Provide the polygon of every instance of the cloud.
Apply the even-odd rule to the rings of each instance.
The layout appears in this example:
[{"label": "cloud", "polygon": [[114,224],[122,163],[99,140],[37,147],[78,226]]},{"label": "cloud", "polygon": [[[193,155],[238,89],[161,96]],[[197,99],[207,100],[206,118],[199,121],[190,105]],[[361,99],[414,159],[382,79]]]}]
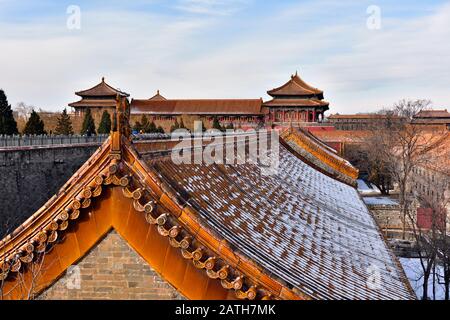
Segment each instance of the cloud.
[{"label": "cloud", "polygon": [[218,15],[229,15],[243,8],[250,1],[246,0],[178,0],[176,5],[174,7],[175,9],[189,13],[197,14]]},{"label": "cloud", "polygon": [[[363,29],[352,33],[356,37],[353,48],[349,52],[327,57],[319,69],[319,72],[328,72],[327,84],[332,88],[337,91],[335,95],[337,102],[343,107],[349,108],[353,111],[360,109],[376,108],[402,98],[428,98],[434,101],[437,106],[450,104],[450,98],[446,92],[450,78],[448,71],[450,67],[450,43],[442,40],[450,38],[450,5],[446,4],[440,7],[431,14],[426,16],[407,20],[389,19],[382,19],[382,29],[378,31]],[[359,107],[355,104],[354,98],[359,101]],[[347,102],[350,106],[344,106]]]},{"label": "cloud", "polygon": [[75,98],[72,92],[94,85],[103,75],[113,84],[129,91],[140,86],[150,79],[157,77],[158,73],[170,71],[172,64],[176,65],[178,60],[182,60],[191,44],[192,38],[201,30],[214,22],[206,18],[198,19],[194,18],[186,19],[147,13],[125,12],[118,16],[116,12],[92,12],[83,10],[81,30],[67,30],[64,18],[56,18],[40,24],[0,25],[2,48],[0,52],[0,60],[5,62],[0,75],[0,86],[4,87],[11,102],[25,101],[46,109],[60,109]]},{"label": "cloud", "polygon": [[144,10],[132,10],[121,7],[119,2],[108,8],[91,7],[81,4],[82,14],[81,30],[67,30],[65,8],[58,14],[44,17],[39,16],[24,22],[0,22],[0,60],[4,62],[0,76],[0,86],[5,89],[11,104],[23,101],[46,109],[59,110],[75,99],[73,92],[95,85],[103,75],[109,83],[131,93],[133,98],[149,98],[159,88],[167,98],[208,98],[212,97],[233,98],[267,98],[265,91],[284,83],[297,68],[304,80],[324,90],[332,112],[357,112],[373,110],[402,98],[431,98],[440,108],[450,105],[448,90],[450,62],[450,44],[444,40],[450,37],[450,5],[441,5],[414,17],[394,15],[389,5],[382,3],[382,30],[371,31],[366,28],[366,7],[364,3],[356,6],[351,2],[312,1],[297,3],[264,2],[266,6],[256,6],[250,1],[179,0],[174,11],[171,3],[155,1],[159,6]]}]

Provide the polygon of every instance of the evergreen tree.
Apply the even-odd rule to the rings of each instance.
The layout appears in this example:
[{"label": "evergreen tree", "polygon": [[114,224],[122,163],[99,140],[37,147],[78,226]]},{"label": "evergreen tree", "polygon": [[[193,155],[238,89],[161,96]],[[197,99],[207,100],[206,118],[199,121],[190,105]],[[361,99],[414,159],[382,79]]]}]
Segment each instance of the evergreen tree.
[{"label": "evergreen tree", "polygon": [[66,109],[64,109],[60,116],[57,120],[57,125],[55,129],[55,134],[58,135],[70,135],[74,134],[71,120],[68,114]]},{"label": "evergreen tree", "polygon": [[149,130],[150,122],[149,124],[148,119],[146,115],[144,114],[142,117],[141,122],[142,126],[142,130],[147,133]]},{"label": "evergreen tree", "polygon": [[87,109],[86,113],[85,114],[82,126],[81,132],[79,133],[84,134],[85,134],[89,136],[93,134],[96,134],[95,123],[93,117],[92,117],[90,109]]},{"label": "evergreen tree", "polygon": [[141,119],[141,122],[142,130],[144,133],[148,133],[150,129],[150,124],[146,115],[143,115]]},{"label": "evergreen tree", "polygon": [[153,122],[155,121],[151,121],[149,125],[148,126],[147,132],[149,133],[153,133],[157,132],[157,128],[155,123]]},{"label": "evergreen tree", "polygon": [[38,113],[33,110],[32,111],[30,117],[27,122],[23,131],[23,134],[30,135],[42,135],[47,133],[44,129],[44,123],[40,117],[39,117]]},{"label": "evergreen tree", "polygon": [[8,101],[6,95],[3,90],[0,89],[0,134],[12,135],[13,134],[18,134],[17,125],[17,124],[13,116],[13,113],[11,107],[8,103]]},{"label": "evergreen tree", "polygon": [[212,128],[215,129],[222,131],[222,126],[220,124],[220,122],[219,122],[217,117],[214,117],[213,121]]},{"label": "evergreen tree", "polygon": [[97,131],[98,131],[99,134],[109,134],[111,130],[111,118],[109,113],[105,110],[102,115],[102,117]]}]

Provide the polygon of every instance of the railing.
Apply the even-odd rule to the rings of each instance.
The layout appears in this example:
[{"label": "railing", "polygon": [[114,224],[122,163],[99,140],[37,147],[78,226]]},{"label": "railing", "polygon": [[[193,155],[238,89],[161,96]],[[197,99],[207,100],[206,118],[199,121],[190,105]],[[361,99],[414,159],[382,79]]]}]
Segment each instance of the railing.
[{"label": "railing", "polygon": [[22,135],[16,135],[10,136],[0,135],[0,148],[15,148],[25,146],[37,146],[60,145],[70,145],[88,143],[102,143],[108,138],[109,134],[101,134],[97,135],[93,135],[89,136],[85,135]]}]

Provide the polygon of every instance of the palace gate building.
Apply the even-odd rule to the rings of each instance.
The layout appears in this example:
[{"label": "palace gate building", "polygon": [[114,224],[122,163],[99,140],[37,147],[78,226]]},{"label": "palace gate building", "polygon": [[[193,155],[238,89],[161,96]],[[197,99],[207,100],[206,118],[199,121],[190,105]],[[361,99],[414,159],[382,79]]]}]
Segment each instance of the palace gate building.
[{"label": "palace gate building", "polygon": [[[142,116],[146,115],[148,119],[168,132],[175,122],[180,123],[183,119],[183,124],[189,129],[193,130],[193,124],[195,120],[203,121],[206,128],[210,128],[215,118],[224,126],[233,125],[234,128],[257,128],[295,125],[296,126],[320,122],[324,119],[324,114],[329,108],[329,103],[325,101],[323,91],[313,87],[301,79],[297,73],[291,76],[290,80],[280,87],[267,91],[267,93],[272,99],[265,102],[262,98],[244,99],[169,99],[163,96],[159,91],[149,99],[131,99],[131,121],[132,125],[141,120]],[[114,108],[114,97],[118,94],[123,97],[128,97],[128,94],[107,84],[103,78],[99,84],[86,90],[75,93],[83,99],[69,104],[78,115],[82,116],[90,108],[97,124],[104,109],[110,113]]]}]

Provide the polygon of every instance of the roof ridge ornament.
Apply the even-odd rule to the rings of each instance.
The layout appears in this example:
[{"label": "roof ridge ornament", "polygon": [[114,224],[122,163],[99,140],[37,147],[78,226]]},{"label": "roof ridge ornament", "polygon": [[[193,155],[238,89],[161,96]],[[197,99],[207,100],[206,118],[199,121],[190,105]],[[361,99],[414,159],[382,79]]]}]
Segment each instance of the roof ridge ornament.
[{"label": "roof ridge ornament", "polygon": [[113,123],[112,130],[110,135],[111,139],[111,158],[113,159],[120,160],[122,153],[122,136],[129,140],[131,131],[129,121],[129,116],[130,110],[128,101],[126,97],[122,97],[118,92],[116,98],[116,108],[114,112],[113,119]]}]

